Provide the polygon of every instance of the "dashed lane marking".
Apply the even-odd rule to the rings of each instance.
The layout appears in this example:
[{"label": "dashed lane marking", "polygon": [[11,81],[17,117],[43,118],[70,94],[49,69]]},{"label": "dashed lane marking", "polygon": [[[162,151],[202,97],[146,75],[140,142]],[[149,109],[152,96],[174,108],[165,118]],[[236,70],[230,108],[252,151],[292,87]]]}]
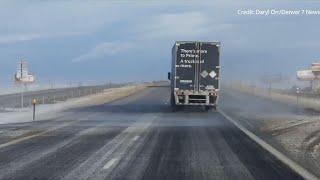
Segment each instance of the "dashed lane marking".
[{"label": "dashed lane marking", "polygon": [[112,159],[105,164],[103,168],[105,170],[109,169],[111,167],[117,162],[118,162],[119,159],[118,158],[114,158]]},{"label": "dashed lane marking", "polygon": [[133,142],[137,141],[140,137],[141,136],[136,135],[138,136],[135,136],[132,140]]},{"label": "dashed lane marking", "polygon": [[[119,160],[119,158],[114,158],[112,159],[105,164],[102,169],[105,170],[107,170],[117,163]],[[133,136],[135,137],[130,140],[133,142],[137,141],[140,137],[139,135],[135,135],[137,136]]]}]

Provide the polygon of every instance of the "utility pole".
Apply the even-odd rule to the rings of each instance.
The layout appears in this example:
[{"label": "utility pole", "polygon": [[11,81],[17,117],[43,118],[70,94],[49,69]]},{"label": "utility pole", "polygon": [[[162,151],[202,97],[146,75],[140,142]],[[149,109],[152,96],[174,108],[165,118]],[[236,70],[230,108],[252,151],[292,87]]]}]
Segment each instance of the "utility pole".
[{"label": "utility pole", "polygon": [[27,84],[29,83],[33,83],[35,79],[33,75],[30,75],[28,71],[27,64],[25,61],[21,60],[22,61],[18,62],[17,70],[15,76],[15,82],[19,84],[21,84],[21,109],[25,108],[24,107],[24,93],[27,89]]},{"label": "utility pole", "polygon": [[21,109],[25,108],[24,107],[24,90],[25,92],[24,84],[22,84],[21,93]]},{"label": "utility pole", "polygon": [[270,80],[269,85],[268,91],[270,97],[271,96],[272,86],[272,82]]}]

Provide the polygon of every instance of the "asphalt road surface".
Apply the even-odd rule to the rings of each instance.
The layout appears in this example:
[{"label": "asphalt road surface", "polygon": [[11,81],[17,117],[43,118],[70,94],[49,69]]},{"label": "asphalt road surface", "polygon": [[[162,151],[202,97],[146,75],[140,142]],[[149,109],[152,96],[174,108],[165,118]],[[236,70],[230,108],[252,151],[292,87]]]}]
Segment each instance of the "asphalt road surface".
[{"label": "asphalt road surface", "polygon": [[176,113],[171,112],[168,104],[169,88],[165,87],[153,87],[142,91],[134,95],[103,105],[72,110],[62,113],[60,118],[42,122],[4,125],[0,125],[0,179],[128,179],[163,180],[196,179],[301,179],[301,178],[250,139],[217,112],[205,112],[198,109],[187,109]]}]

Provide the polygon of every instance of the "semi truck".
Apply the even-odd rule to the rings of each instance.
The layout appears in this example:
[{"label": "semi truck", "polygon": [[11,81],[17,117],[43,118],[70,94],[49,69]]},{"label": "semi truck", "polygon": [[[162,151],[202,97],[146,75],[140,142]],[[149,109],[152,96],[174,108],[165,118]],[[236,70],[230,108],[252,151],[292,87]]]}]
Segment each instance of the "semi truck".
[{"label": "semi truck", "polygon": [[184,106],[202,106],[206,110],[216,109],[217,107],[219,89],[220,69],[220,42],[208,42],[186,41],[176,41],[172,49],[172,65],[171,72],[168,73],[168,78],[171,83],[171,105],[173,112]]}]

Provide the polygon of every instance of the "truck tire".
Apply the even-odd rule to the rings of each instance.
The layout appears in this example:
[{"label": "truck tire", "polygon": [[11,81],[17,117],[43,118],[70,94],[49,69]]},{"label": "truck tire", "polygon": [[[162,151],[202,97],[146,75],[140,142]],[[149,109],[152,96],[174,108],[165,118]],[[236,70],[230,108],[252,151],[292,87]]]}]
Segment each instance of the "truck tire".
[{"label": "truck tire", "polygon": [[211,111],[212,110],[212,106],[205,106],[204,109],[205,107],[205,111]]},{"label": "truck tire", "polygon": [[216,111],[217,110],[217,106],[216,105],[211,108]]},{"label": "truck tire", "polygon": [[217,106],[205,106],[205,110],[208,111],[216,110],[215,111],[217,110]]},{"label": "truck tire", "polygon": [[172,105],[174,106],[171,106],[171,111],[173,112],[177,112],[178,110],[177,106],[176,105]]},{"label": "truck tire", "polygon": [[172,93],[171,96],[170,100],[171,108],[172,112],[176,112],[177,111],[177,107],[175,103],[174,95]]}]

